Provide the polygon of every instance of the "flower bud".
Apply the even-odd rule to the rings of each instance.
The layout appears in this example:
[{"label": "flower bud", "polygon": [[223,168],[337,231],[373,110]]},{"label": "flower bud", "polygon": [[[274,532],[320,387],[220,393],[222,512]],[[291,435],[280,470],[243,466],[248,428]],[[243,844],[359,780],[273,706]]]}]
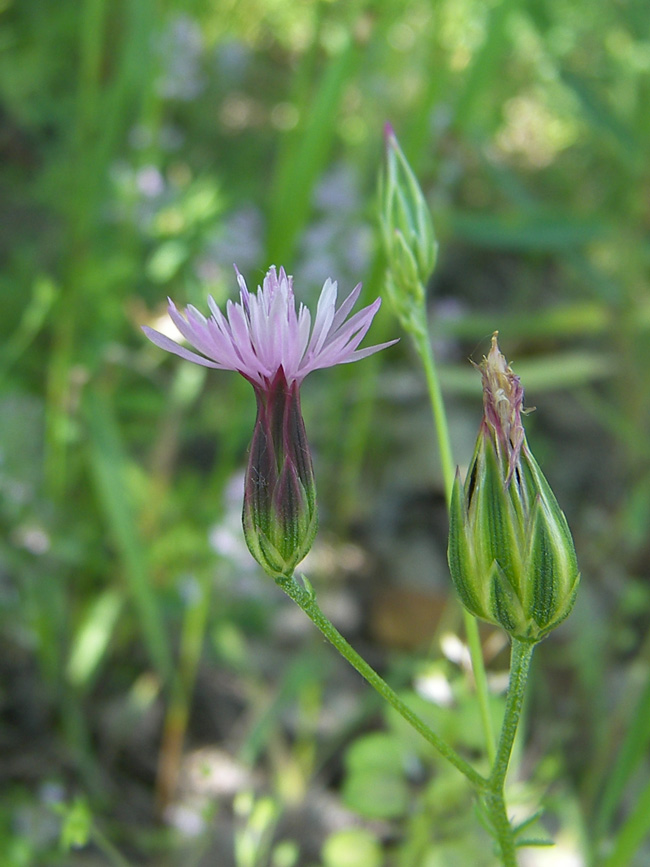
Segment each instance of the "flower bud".
[{"label": "flower bud", "polygon": [[250,450],[245,482],[243,517],[244,536],[251,554],[268,574],[277,580],[291,577],[298,563],[306,556],[312,545],[317,531],[316,493],[312,463],[300,406],[299,383],[295,380],[288,384],[281,366],[272,382],[265,387],[255,386],[257,402],[257,416]]},{"label": "flower bud", "polygon": [[541,640],[569,614],[574,603],[580,577],[572,537],[565,517],[550,487],[528,447],[521,420],[524,389],[499,350],[495,332],[490,352],[479,367],[483,377],[484,413],[473,458],[463,486],[457,473],[452,494],[448,558],[452,579],[463,604],[475,616],[501,626],[517,640],[534,643]]},{"label": "flower bud", "polygon": [[420,312],[424,302],[424,289],[435,266],[437,254],[437,245],[429,209],[419,184],[402,151],[391,126],[387,124],[385,133],[386,149],[386,160],[380,187],[380,217],[383,241],[388,265],[389,278],[387,282],[391,300],[404,324],[415,321],[413,308]]}]

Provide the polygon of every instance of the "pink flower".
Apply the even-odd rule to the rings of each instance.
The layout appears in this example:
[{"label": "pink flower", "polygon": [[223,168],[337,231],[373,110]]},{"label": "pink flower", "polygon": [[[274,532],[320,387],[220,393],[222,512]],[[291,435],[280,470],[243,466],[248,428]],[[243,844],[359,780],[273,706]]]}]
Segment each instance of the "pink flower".
[{"label": "pink flower", "polygon": [[356,361],[391,345],[394,341],[361,349],[357,348],[366,334],[381,303],[380,298],[347,319],[361,291],[360,283],[336,310],[337,284],[328,279],[322,289],[312,327],[310,311],[301,303],[296,311],[292,277],[281,267],[278,275],[272,265],[256,294],[249,292],[243,277],[237,270],[237,278],[240,289],[240,304],[228,300],[225,316],[210,295],[207,300],[212,315],[207,319],[192,305],[185,308],[185,319],[169,299],[169,315],[182,335],[198,352],[188,350],[166,336],[148,327],[142,327],[145,334],[156,345],[185,359],[207,367],[238,371],[255,386],[267,387],[282,367],[287,384],[299,383],[313,370]]},{"label": "pink flower", "polygon": [[237,271],[241,303],[228,302],[225,317],[211,296],[207,299],[212,315],[207,319],[193,307],[186,307],[184,319],[170,299],[169,314],[179,331],[198,352],[190,351],[164,335],[146,326],[142,329],[154,344],[183,358],[208,367],[239,371],[253,386],[257,401],[257,415],[249,456],[244,492],[243,527],[248,549],[265,571],[280,583],[290,580],[296,567],[310,549],[316,534],[318,521],[313,467],[300,408],[300,384],[308,373],[316,369],[356,361],[391,345],[394,341],[358,350],[381,303],[380,298],[347,319],[360,293],[360,284],[336,310],[337,284],[328,279],[323,286],[312,327],[310,311],[301,303],[297,312],[291,277],[271,267],[256,294],[249,293],[242,275]]}]

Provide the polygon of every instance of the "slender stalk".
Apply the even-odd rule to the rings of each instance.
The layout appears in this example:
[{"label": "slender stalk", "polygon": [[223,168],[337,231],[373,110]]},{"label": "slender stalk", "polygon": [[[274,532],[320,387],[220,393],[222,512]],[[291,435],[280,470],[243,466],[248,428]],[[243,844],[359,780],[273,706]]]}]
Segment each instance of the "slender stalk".
[{"label": "slender stalk", "polygon": [[491,792],[484,797],[484,804],[499,846],[500,859],[503,867],[519,867],[516,852],[516,845],[512,826],[508,818],[503,790],[499,792]]},{"label": "slender stalk", "polygon": [[[435,425],[447,504],[450,504],[455,475],[455,468],[445,407],[436,365],[427,331],[424,328],[413,335],[414,342],[424,368]],[[477,622],[475,618],[463,608],[463,616],[478,700],[488,759],[492,765],[496,754],[495,739],[489,705],[489,693]]]},{"label": "slender stalk", "polygon": [[407,706],[375,670],[357,653],[320,610],[313,593],[303,587],[292,576],[277,582],[290,598],[295,601],[321,632],[340,653],[385,700],[446,759],[463,774],[477,790],[485,792],[487,781],[447,743],[429,728],[427,724]]},{"label": "slender stalk", "polygon": [[124,857],[108,838],[97,826],[93,824],[90,835],[97,848],[101,850],[112,867],[132,867],[131,862]]},{"label": "slender stalk", "polygon": [[521,642],[513,637],[511,649],[511,666],[505,712],[496,757],[490,777],[490,788],[503,787],[521,712],[530,664],[535,644]]},{"label": "slender stalk", "polygon": [[436,431],[447,503],[450,501],[454,482],[455,470],[448,424],[438,373],[427,332],[423,331],[413,335],[416,348],[423,364]]},{"label": "slender stalk", "polygon": [[524,694],[534,645],[521,642],[512,638],[510,678],[503,721],[496,756],[488,782],[489,791],[484,797],[484,803],[499,845],[501,859],[504,867],[517,867],[515,834],[507,815],[505,799],[505,781],[513,745],[520,717]]}]

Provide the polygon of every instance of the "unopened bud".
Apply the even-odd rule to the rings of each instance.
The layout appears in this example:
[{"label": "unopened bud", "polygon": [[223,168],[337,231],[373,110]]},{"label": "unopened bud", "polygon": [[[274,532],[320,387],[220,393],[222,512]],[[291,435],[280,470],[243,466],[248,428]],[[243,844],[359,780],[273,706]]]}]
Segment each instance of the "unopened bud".
[{"label": "unopened bud", "polygon": [[549,485],[528,447],[521,420],[524,389],[499,350],[495,333],[490,352],[479,367],[483,377],[484,413],[473,458],[464,485],[457,474],[452,494],[448,558],[452,579],[463,604],[475,616],[501,626],[516,639],[533,643],[541,640],[569,614],[574,603],[580,577],[572,537],[566,520]]},{"label": "unopened bud", "polygon": [[435,266],[437,254],[437,245],[429,208],[416,178],[399,144],[391,126],[387,124],[385,132],[386,154],[384,169],[380,184],[380,218],[383,242],[388,265],[391,299],[401,320],[413,319],[412,307],[422,308],[424,297],[424,289]]}]

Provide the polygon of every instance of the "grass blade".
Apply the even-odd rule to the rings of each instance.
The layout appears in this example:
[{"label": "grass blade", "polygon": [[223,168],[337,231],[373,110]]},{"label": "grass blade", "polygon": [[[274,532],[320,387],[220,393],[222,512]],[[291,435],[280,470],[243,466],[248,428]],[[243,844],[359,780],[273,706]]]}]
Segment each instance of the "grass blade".
[{"label": "grass blade", "polygon": [[152,662],[164,682],[169,682],[172,669],[171,658],[161,613],[150,579],[146,553],[136,530],[137,524],[133,505],[130,500],[125,475],[126,459],[123,450],[119,431],[109,403],[99,391],[93,390],[87,394],[85,407],[90,443],[90,460],[98,497],[111,536],[119,554],[125,578],[139,616],[143,638]]}]

